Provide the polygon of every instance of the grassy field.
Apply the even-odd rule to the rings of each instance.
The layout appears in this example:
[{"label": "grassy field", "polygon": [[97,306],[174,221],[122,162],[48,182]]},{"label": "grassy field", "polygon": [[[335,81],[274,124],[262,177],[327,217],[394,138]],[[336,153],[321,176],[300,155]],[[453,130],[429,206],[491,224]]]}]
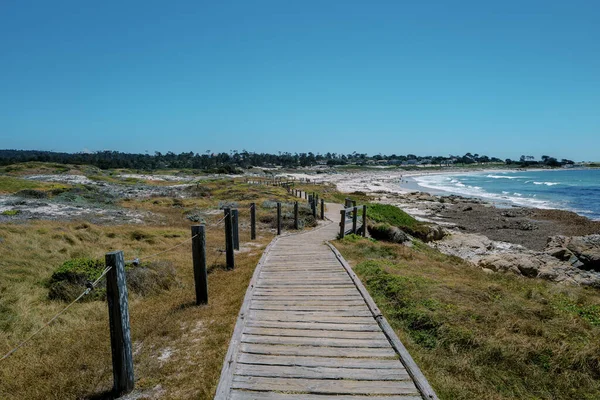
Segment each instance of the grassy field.
[{"label": "grassy field", "polygon": [[334,244],[350,262],[376,302],[436,391],[441,399],[600,399],[600,290],[560,285],[540,280],[500,274],[487,274],[457,258],[444,255],[422,244],[416,244],[413,248],[351,236]]},{"label": "grassy field", "polygon": [[[128,208],[146,210],[161,215],[161,225],[96,225],[81,221],[35,221],[0,224],[0,353],[3,354],[24,339],[66,305],[63,301],[49,301],[47,284],[51,274],[66,261],[77,258],[103,258],[105,253],[112,250],[124,250],[126,259],[141,258],[167,249],[191,237],[189,215],[209,224],[215,223],[223,217],[218,205],[231,204],[239,208],[241,250],[236,253],[236,269],[229,272],[225,268],[223,224],[208,228],[207,243],[209,270],[209,305],[195,307],[190,242],[153,260],[171,263],[176,272],[176,284],[168,290],[146,296],[130,293],[130,310],[136,380],[136,388],[148,397],[155,396],[167,399],[195,398],[212,399],[218,382],[221,367],[246,288],[262,250],[274,236],[271,201],[293,201],[283,188],[250,186],[230,180],[215,180],[198,185],[192,198],[157,198],[123,201],[119,204]],[[112,372],[107,307],[104,301],[89,301],[76,304],[47,329],[13,355],[0,363],[0,399],[106,399],[112,386]],[[258,239],[251,243],[249,237],[249,202],[257,202]]]}]

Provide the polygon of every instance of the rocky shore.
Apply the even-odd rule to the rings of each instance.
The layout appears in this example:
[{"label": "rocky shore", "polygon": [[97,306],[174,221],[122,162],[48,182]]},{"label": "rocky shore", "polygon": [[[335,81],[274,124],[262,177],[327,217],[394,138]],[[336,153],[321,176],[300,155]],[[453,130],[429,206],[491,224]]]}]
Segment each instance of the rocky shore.
[{"label": "rocky shore", "polygon": [[443,227],[446,234],[442,240],[428,242],[431,246],[446,254],[457,256],[466,260],[490,273],[513,273],[524,276],[596,287],[600,289],[600,222],[591,220],[568,211],[558,210],[544,210],[519,207],[499,208],[478,199],[455,196],[439,196],[422,192],[396,193],[379,191],[374,193],[379,202],[398,206],[418,219]]}]

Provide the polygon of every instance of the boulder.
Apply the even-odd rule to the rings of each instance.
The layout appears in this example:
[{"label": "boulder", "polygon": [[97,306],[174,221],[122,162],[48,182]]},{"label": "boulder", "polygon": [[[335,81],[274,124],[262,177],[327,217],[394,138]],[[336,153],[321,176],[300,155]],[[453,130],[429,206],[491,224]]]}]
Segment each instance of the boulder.
[{"label": "boulder", "polygon": [[577,268],[588,270],[600,271],[600,233],[594,235],[569,237],[561,236],[554,236],[549,238],[545,248],[544,252],[560,260],[565,261]]},{"label": "boulder", "polygon": [[443,239],[446,234],[445,230],[440,226],[438,225],[428,225],[428,229],[426,234],[424,238],[421,239],[425,241],[426,242],[437,241]]}]

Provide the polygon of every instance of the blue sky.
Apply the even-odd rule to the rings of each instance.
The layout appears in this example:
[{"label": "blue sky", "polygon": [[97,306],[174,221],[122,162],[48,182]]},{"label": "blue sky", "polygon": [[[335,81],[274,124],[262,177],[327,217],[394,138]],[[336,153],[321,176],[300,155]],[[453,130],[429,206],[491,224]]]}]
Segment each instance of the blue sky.
[{"label": "blue sky", "polygon": [[435,155],[474,153],[516,158],[523,154],[547,154],[579,160],[600,160],[600,2],[594,1],[282,1],[144,1],[106,2],[0,0],[0,148],[76,151],[109,149],[129,152],[246,150],[260,152],[353,152]]}]

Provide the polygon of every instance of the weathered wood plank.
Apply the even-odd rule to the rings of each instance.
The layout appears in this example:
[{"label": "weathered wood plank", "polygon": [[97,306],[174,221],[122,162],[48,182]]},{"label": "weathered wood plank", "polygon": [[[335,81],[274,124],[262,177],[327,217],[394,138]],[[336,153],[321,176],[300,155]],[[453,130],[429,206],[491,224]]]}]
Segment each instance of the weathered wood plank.
[{"label": "weathered wood plank", "polygon": [[280,299],[269,297],[263,299],[254,295],[252,304],[256,307],[273,305],[286,306],[322,306],[331,307],[342,306],[346,307],[357,306],[361,306],[366,307],[366,305],[362,299],[350,300],[315,299],[310,297],[303,300],[296,298],[290,299],[289,297],[287,300],[279,298]]},{"label": "weathered wood plank", "polygon": [[257,292],[253,294],[253,298],[259,301],[281,301],[296,300],[300,302],[313,299],[316,301],[329,301],[333,302],[354,301],[364,301],[360,296],[338,293],[334,293],[329,295],[325,292],[304,292],[300,291],[282,292],[276,292],[272,293],[266,292]]},{"label": "weathered wood plank", "polygon": [[317,330],[325,330],[330,331],[332,330],[354,332],[361,332],[365,331],[376,332],[382,331],[374,320],[366,324],[349,324],[345,323],[341,324],[333,323],[325,323],[317,321],[301,322],[268,321],[254,320],[248,320],[246,326],[249,327],[276,328],[296,329]]},{"label": "weathered wood plank", "polygon": [[238,363],[262,365],[304,366],[309,367],[329,367],[350,368],[373,369],[402,369],[404,368],[398,359],[378,359],[358,358],[336,357],[322,357],[275,355],[252,354],[244,353],[239,354]]},{"label": "weathered wood plank", "polygon": [[267,336],[244,334],[241,340],[244,343],[266,344],[287,345],[312,346],[338,347],[353,348],[388,348],[390,345],[387,339],[352,339],[348,338],[308,337],[295,337],[285,336],[281,337],[273,336]]},{"label": "weathered wood plank", "polygon": [[362,332],[342,331],[336,330],[320,330],[298,329],[266,328],[262,328],[247,326],[244,331],[245,334],[253,335],[272,336],[283,337],[287,336],[313,338],[335,338],[358,339],[370,339],[387,340],[386,336],[381,332],[364,331]]},{"label": "weathered wood plank", "polygon": [[302,346],[288,345],[277,345],[246,343],[240,343],[239,346],[241,351],[245,353],[273,355],[308,356],[338,357],[365,358],[394,358],[398,357],[391,347],[385,348],[351,348],[329,347]]},{"label": "weathered wood plank", "polygon": [[234,374],[238,376],[270,377],[293,378],[320,379],[345,379],[371,381],[403,381],[410,380],[410,377],[404,368],[392,369],[365,369],[355,368],[327,367],[286,366],[276,365],[251,365],[239,363]]},{"label": "weathered wood plank", "polygon": [[271,302],[252,302],[250,309],[253,310],[262,310],[285,311],[352,311],[365,310],[370,312],[364,303],[362,304],[333,304],[325,305],[321,303],[319,304],[307,304],[303,305],[299,304],[278,304]]},{"label": "weathered wood plank", "polygon": [[373,320],[368,311],[337,311],[333,312],[329,311],[281,311],[259,310],[250,310],[248,313],[248,319],[253,320],[267,320],[290,321],[321,321],[339,323],[368,323]]},{"label": "weathered wood plank", "polygon": [[371,395],[378,394],[419,394],[412,381],[364,381],[342,380],[330,380],[287,378],[251,377],[234,375],[232,386],[233,389],[249,389],[263,391],[279,391],[322,394],[367,394]]},{"label": "weathered wood plank", "polygon": [[[307,394],[295,394],[276,392],[262,392],[242,390],[232,390],[230,399],[233,400],[324,400],[333,398],[329,395]],[[421,396],[415,395],[374,396],[341,396],[337,395],[334,400],[422,400]]]}]

